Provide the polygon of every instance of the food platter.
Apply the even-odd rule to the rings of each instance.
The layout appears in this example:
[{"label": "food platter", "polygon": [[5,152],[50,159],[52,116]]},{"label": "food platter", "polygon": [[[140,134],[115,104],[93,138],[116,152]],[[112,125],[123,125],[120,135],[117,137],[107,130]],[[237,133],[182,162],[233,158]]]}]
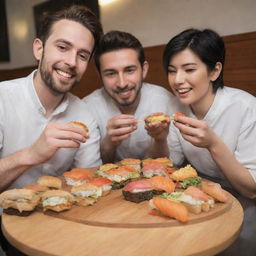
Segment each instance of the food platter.
[{"label": "food platter", "polygon": [[226,212],[231,208],[233,201],[232,195],[227,192],[228,198],[228,202],[224,203],[215,203],[215,207],[208,212],[203,212],[199,214],[195,214],[189,213],[189,221],[185,223],[181,223],[177,220],[161,216],[154,216],[149,214],[150,210],[149,201],[144,201],[140,203],[135,203],[124,200],[121,189],[117,190],[112,190],[110,194],[104,197],[101,197],[93,206],[78,206],[74,205],[70,210],[58,213],[50,211],[46,211],[45,214],[50,216],[88,225],[97,226],[119,228],[153,228],[189,225],[209,220],[214,218]]}]

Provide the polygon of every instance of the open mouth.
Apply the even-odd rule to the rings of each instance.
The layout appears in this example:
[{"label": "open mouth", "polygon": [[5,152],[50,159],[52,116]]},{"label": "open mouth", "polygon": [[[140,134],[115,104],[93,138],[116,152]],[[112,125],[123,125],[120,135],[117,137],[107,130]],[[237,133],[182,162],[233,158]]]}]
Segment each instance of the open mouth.
[{"label": "open mouth", "polygon": [[182,89],[176,89],[176,91],[177,91],[179,95],[184,95],[191,91],[193,89],[191,88],[184,88]]},{"label": "open mouth", "polygon": [[73,77],[74,75],[68,72],[63,71],[58,69],[56,69],[57,74],[66,79],[69,79]]}]

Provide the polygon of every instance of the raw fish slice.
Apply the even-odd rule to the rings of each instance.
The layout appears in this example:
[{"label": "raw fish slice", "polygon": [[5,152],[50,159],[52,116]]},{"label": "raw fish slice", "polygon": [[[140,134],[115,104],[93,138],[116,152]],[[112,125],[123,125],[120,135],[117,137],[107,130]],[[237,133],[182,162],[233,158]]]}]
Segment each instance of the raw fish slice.
[{"label": "raw fish slice", "polygon": [[132,182],[131,182],[126,185],[126,186],[122,189],[126,191],[139,190],[151,190],[152,188],[151,183],[147,180],[137,180]]},{"label": "raw fish slice", "polygon": [[193,186],[191,186],[187,188],[184,192],[186,194],[191,196],[196,199],[201,200],[206,202],[210,200],[213,200],[213,198],[208,195],[198,188]]},{"label": "raw fish slice", "polygon": [[222,189],[220,184],[208,181],[205,181],[201,183],[201,185],[202,191],[211,196],[215,199],[221,202],[227,202],[228,198],[226,192]]},{"label": "raw fish slice", "polygon": [[183,205],[181,203],[172,201],[164,198],[158,197],[157,197],[150,200],[151,204],[153,203],[154,207],[155,208],[165,215],[178,220],[181,222],[187,222],[188,220],[188,212],[187,208]]},{"label": "raw fish slice", "polygon": [[159,176],[154,176],[148,180],[153,188],[153,189],[158,190],[162,190],[168,193],[170,193],[174,192],[175,187],[175,183],[168,178],[167,177]]}]

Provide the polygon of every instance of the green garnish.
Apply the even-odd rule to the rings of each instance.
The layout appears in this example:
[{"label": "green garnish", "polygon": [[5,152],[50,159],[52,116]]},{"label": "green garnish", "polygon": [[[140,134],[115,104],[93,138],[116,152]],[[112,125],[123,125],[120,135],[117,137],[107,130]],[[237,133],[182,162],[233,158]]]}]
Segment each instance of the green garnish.
[{"label": "green garnish", "polygon": [[203,180],[199,177],[195,177],[191,178],[188,178],[184,180],[181,182],[180,183],[181,187],[185,189],[189,187],[189,186],[193,186],[197,187],[201,182]]}]

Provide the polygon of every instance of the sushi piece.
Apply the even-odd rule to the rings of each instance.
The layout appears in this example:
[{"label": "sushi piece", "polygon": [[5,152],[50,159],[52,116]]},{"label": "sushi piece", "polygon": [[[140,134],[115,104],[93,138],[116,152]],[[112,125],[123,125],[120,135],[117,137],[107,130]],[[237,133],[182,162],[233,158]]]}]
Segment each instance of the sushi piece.
[{"label": "sushi piece", "polygon": [[59,212],[70,209],[72,206],[74,202],[74,198],[72,194],[66,191],[60,190],[49,190],[45,192],[44,192],[41,197],[42,203],[43,211],[50,210],[57,212]]},{"label": "sushi piece", "polygon": [[160,197],[155,197],[149,201],[150,205],[151,208],[156,210],[163,214],[164,215],[169,217],[174,218],[181,222],[187,222],[188,220],[188,211],[187,209],[182,203],[173,201]]},{"label": "sushi piece", "polygon": [[224,203],[228,201],[228,197],[226,192],[222,189],[220,184],[214,182],[208,181],[204,181],[201,183],[201,187],[202,191],[214,198],[216,200]]},{"label": "sushi piece", "polygon": [[152,162],[150,163],[145,164],[141,170],[142,173],[144,177],[149,178],[153,177],[154,176],[166,176],[168,175],[166,169],[165,165],[156,162]]},{"label": "sushi piece", "polygon": [[110,192],[112,188],[112,181],[106,178],[100,177],[97,177],[93,178],[90,182],[89,180],[89,184],[90,184],[94,185],[102,189],[102,196],[104,196],[110,193]]},{"label": "sushi piece", "polygon": [[[167,177],[159,176],[155,176],[149,179],[148,180],[148,181],[151,185],[155,193],[155,191],[162,193],[165,192],[170,193],[174,192],[175,187],[175,183]],[[158,192],[157,194],[159,194]]]},{"label": "sushi piece", "polygon": [[127,158],[123,159],[118,163],[122,166],[129,166],[134,168],[138,171],[140,171],[141,167],[141,160],[137,159],[129,158]]},{"label": "sushi piece", "polygon": [[190,178],[197,177],[198,175],[195,169],[190,165],[187,165],[183,168],[181,168],[176,171],[173,172],[170,177],[174,180],[177,181],[182,181],[188,178]]},{"label": "sushi piece", "polygon": [[133,202],[138,203],[145,200],[150,200],[153,196],[153,190],[149,181],[147,180],[137,180],[129,183],[123,188],[122,193],[124,197],[125,200]]},{"label": "sushi piece", "polygon": [[83,206],[92,205],[96,202],[99,197],[102,196],[102,188],[98,187],[98,186],[88,183],[72,187],[71,192],[76,198],[76,202],[79,203],[77,204]]},{"label": "sushi piece", "polygon": [[87,183],[87,182],[93,178],[93,174],[90,170],[79,168],[75,168],[70,171],[66,172],[63,173],[63,175],[67,184],[68,185],[72,186],[76,186]]}]

